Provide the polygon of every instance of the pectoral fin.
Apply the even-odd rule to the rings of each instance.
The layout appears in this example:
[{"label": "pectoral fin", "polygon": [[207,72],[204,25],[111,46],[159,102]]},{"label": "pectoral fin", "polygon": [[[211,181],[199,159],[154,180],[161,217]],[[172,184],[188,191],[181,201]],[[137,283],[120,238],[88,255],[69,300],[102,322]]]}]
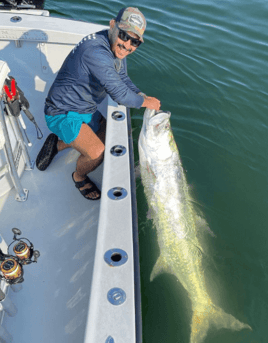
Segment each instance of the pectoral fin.
[{"label": "pectoral fin", "polygon": [[156,263],[153,268],[152,272],[150,276],[150,281],[153,281],[155,277],[162,273],[167,272],[171,273],[171,269],[170,267],[167,263],[165,259],[160,255]]}]

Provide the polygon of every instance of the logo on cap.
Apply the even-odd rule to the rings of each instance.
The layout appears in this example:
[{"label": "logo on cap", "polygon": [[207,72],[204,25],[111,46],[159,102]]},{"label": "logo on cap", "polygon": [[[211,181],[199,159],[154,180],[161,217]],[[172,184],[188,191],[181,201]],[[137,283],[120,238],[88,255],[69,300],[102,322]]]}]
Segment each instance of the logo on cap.
[{"label": "logo on cap", "polygon": [[133,26],[137,26],[140,29],[142,29],[143,25],[143,21],[141,17],[142,16],[140,16],[136,14],[131,14],[128,19],[129,23],[135,25]]}]

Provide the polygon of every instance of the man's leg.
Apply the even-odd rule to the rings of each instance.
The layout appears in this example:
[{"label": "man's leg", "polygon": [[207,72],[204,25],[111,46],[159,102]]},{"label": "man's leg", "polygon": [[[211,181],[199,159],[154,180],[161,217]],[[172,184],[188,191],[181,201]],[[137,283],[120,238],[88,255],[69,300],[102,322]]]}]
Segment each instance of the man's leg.
[{"label": "man's leg", "polygon": [[[98,132],[95,134],[99,137],[103,144],[105,144],[106,125],[106,120],[103,116],[100,123],[100,128]],[[70,144],[68,144],[59,139],[57,145],[58,152],[59,151],[61,151],[67,148],[71,148],[73,146]]]},{"label": "man's leg", "polygon": [[67,148],[71,148],[71,145],[70,144],[66,144],[66,143],[59,139],[57,143],[57,147],[58,151],[61,151]]},{"label": "man's leg", "polygon": [[[104,157],[104,144],[98,136],[99,132],[96,135],[93,131],[87,124],[83,123],[80,130],[78,137],[69,145],[81,153],[77,161],[77,165],[75,173],[73,175],[74,180],[77,182],[85,180],[87,174],[91,172],[97,168],[102,162]],[[95,191],[87,195],[87,197],[92,198],[97,198],[100,194],[96,191]],[[81,190],[90,189],[92,185],[87,183],[84,187],[78,188]],[[103,131],[101,134],[101,138],[103,138]]]},{"label": "man's leg", "polygon": [[98,132],[96,133],[98,137],[99,137],[103,144],[105,144],[106,127],[106,120],[103,116],[100,123],[100,128]]}]

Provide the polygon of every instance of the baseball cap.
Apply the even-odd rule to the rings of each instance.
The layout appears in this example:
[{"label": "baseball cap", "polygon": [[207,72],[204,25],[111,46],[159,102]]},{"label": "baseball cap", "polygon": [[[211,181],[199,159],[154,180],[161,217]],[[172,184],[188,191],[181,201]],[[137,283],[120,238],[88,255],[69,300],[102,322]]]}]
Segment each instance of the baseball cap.
[{"label": "baseball cap", "polygon": [[138,8],[130,7],[126,8],[124,8],[120,10],[115,20],[118,24],[119,28],[125,31],[130,31],[138,35],[141,41],[144,42],[143,37],[144,32],[146,28],[146,20],[144,16],[139,10]]}]

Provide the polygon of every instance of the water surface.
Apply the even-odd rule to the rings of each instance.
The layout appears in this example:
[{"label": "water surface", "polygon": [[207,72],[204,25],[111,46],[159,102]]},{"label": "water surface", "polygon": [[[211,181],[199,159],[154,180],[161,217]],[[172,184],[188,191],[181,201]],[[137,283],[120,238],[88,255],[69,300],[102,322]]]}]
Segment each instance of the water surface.
[{"label": "water surface", "polygon": [[[223,309],[251,326],[253,331],[232,332],[225,330],[210,332],[204,343],[267,343],[268,295],[268,260],[267,245],[268,231],[267,227],[268,215],[267,185],[268,161],[267,145],[268,141],[268,38],[268,5],[267,1],[229,0],[194,0],[168,1],[150,0],[131,2],[78,0],[74,2],[67,0],[46,0],[46,7],[52,14],[107,25],[123,6],[137,6],[146,16],[148,25],[145,36],[145,42],[128,60],[128,72],[134,83],[147,95],[159,98],[162,104],[162,109],[172,111],[171,123],[196,208],[203,213],[214,235],[203,234],[207,254],[204,259],[207,273],[208,286],[213,297]],[[150,283],[150,273],[159,253],[156,234],[151,222],[147,217],[147,206],[140,180],[137,180],[137,193],[139,220],[143,329],[144,343],[188,343],[190,334],[191,305],[186,293],[174,276],[163,274]],[[132,110],[132,121],[136,161],[138,161],[137,142],[142,122],[143,110]]]}]

